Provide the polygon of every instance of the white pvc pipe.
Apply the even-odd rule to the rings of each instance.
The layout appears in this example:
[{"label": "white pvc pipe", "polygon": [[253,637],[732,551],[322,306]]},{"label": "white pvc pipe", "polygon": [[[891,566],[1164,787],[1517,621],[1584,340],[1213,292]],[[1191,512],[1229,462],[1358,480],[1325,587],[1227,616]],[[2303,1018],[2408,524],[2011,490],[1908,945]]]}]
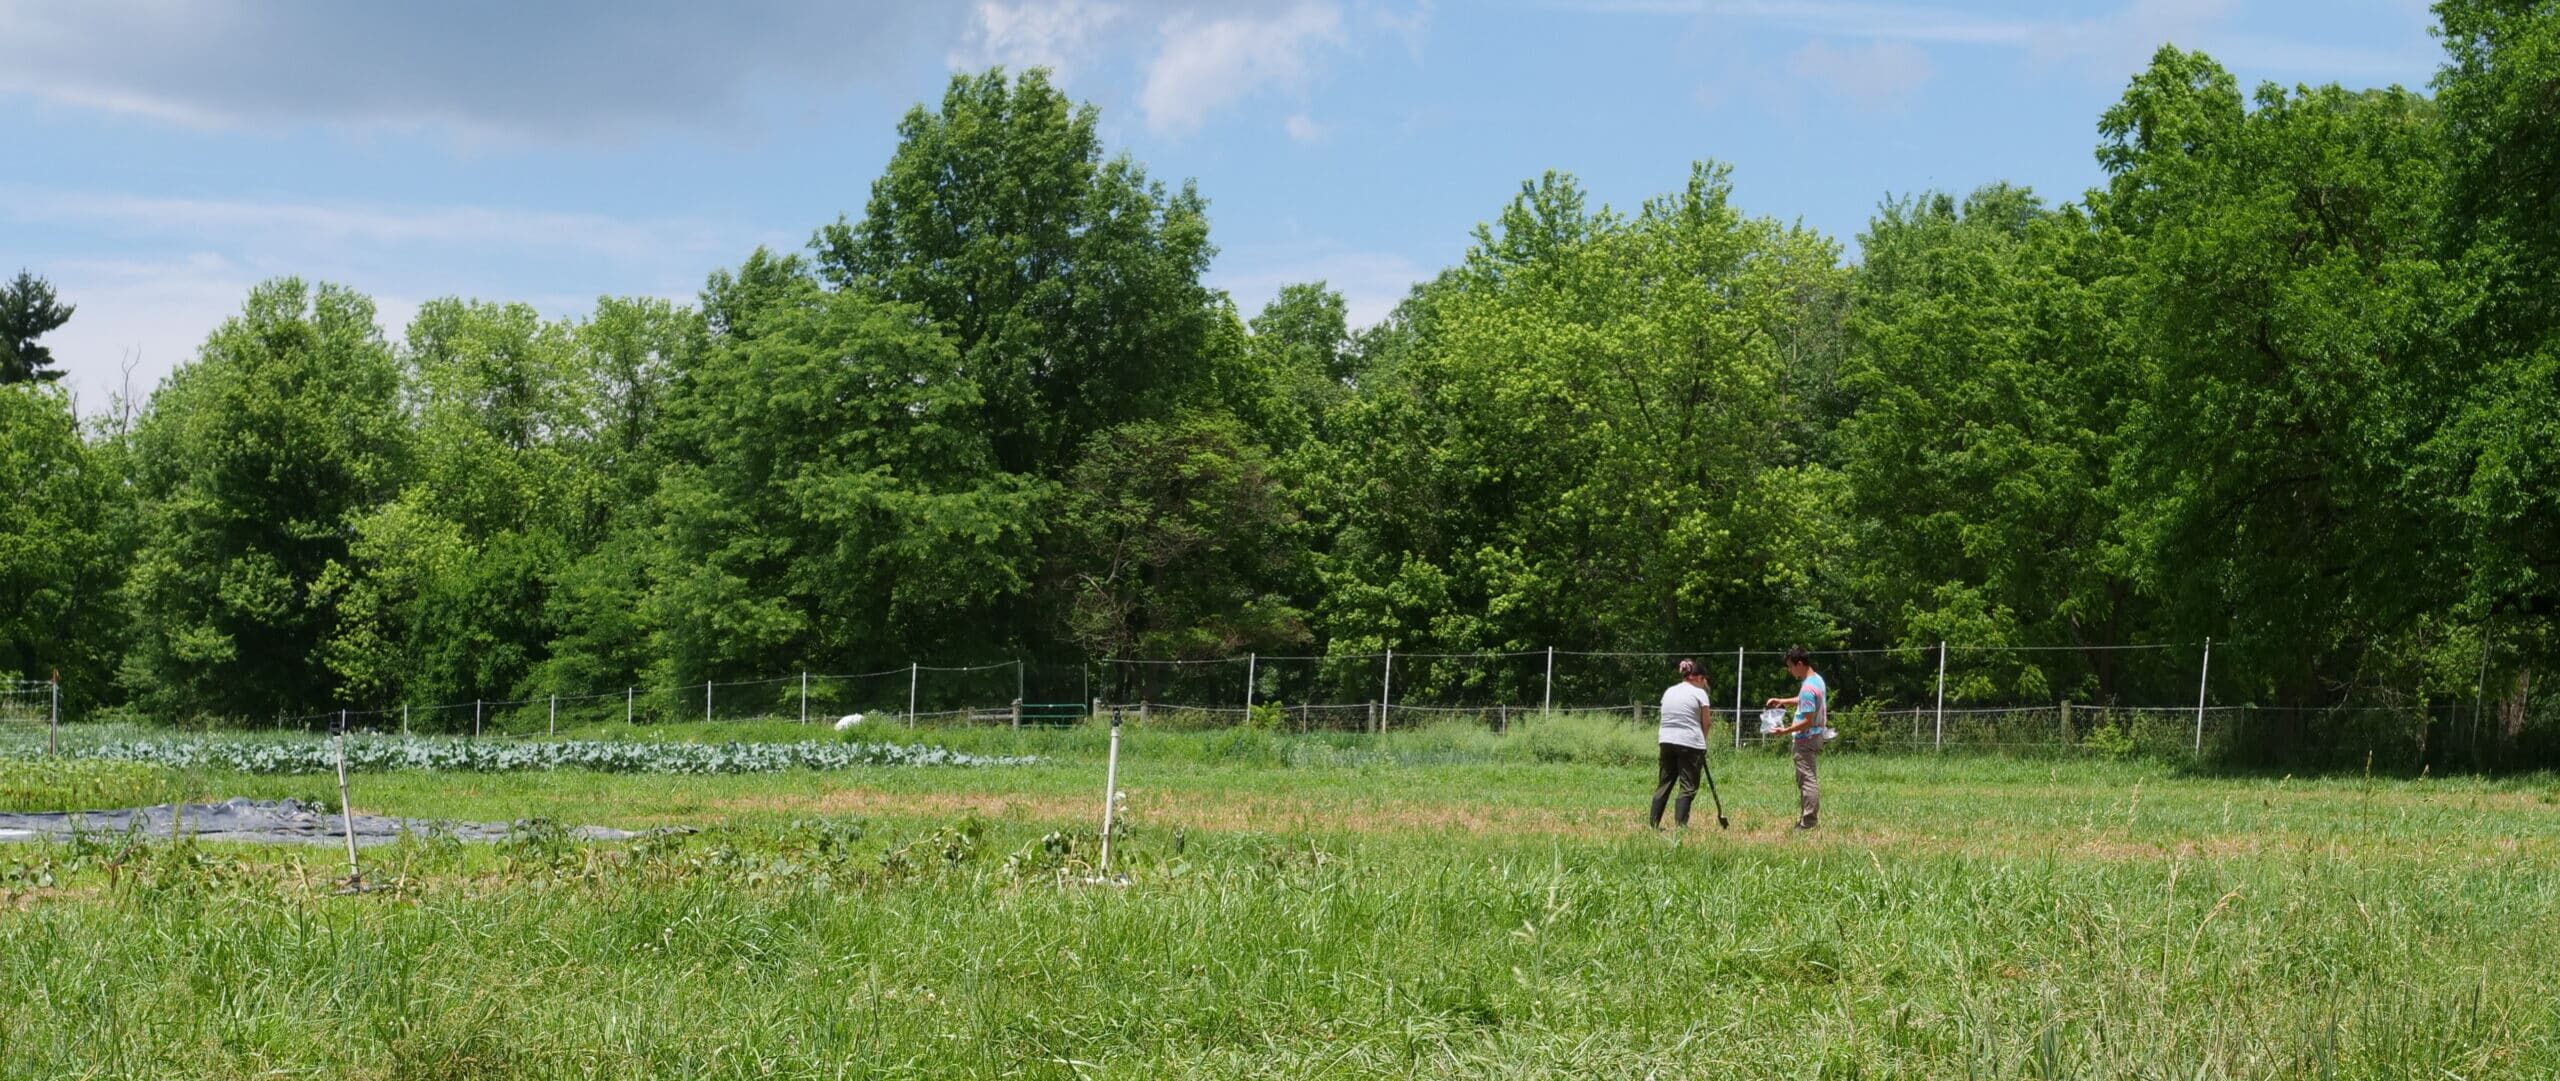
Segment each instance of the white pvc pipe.
[{"label": "white pvc pipe", "polygon": [[1106,770],[1106,788],[1102,820],[1100,874],[1108,876],[1110,866],[1112,825],[1117,793],[1116,776],[1122,716],[1119,709],[1115,708],[1112,714]]},{"label": "white pvc pipe", "polygon": [[1945,679],[1947,651],[1947,644],[1943,639],[1940,644],[1937,680],[1936,724],[1936,746],[1938,750],[1943,750]]},{"label": "white pvc pipe", "polygon": [[1555,649],[1551,646],[1546,648],[1546,666],[1543,687],[1542,714],[1552,714],[1552,689]]},{"label": "white pvc pipe", "polygon": [[1383,734],[1387,726],[1387,720],[1392,700],[1392,676],[1393,656],[1392,647],[1385,650],[1378,728],[1379,733]]}]

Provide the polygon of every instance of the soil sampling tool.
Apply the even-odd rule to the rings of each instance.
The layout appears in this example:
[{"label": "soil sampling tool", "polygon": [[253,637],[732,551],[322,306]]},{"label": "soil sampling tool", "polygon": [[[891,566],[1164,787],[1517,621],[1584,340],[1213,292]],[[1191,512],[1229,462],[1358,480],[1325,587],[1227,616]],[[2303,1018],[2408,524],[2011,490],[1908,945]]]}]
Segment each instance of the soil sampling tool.
[{"label": "soil sampling tool", "polygon": [[342,710],[336,734],[336,769],[340,800],[342,823],[349,864],[349,873],[338,892],[347,893],[360,893],[368,890],[359,867],[357,845],[350,802],[346,760],[347,714]]},{"label": "soil sampling tool", "polygon": [[1702,751],[1701,758],[1702,768],[1716,813],[1716,818],[1720,829],[1729,829],[1729,822],[1721,804],[1720,796],[1712,773],[1711,752]]}]

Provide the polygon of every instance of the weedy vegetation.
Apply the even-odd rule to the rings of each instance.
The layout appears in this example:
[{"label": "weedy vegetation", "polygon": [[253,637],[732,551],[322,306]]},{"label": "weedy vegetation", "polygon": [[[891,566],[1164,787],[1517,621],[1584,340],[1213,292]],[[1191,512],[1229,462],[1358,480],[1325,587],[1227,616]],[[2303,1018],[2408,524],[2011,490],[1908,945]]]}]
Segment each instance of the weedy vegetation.
[{"label": "weedy vegetation", "polygon": [[[2547,1077],[2560,1070],[2560,975],[2539,946],[2560,936],[2560,786],[2551,779],[2285,778],[2209,776],[2138,756],[2062,761],[1844,754],[1829,761],[1825,830],[1791,837],[1788,764],[1767,750],[1718,748],[1715,764],[1736,828],[1655,835],[1639,821],[1651,768],[1624,760],[1651,737],[1619,720],[1525,722],[1509,734],[1429,729],[1367,737],[1127,731],[1112,881],[1098,881],[1099,732],[926,732],[962,754],[1037,759],[1005,770],[871,766],[733,774],[382,772],[361,777],[353,799],[367,812],[521,820],[508,841],[482,846],[424,834],[364,854],[375,893],[337,894],[338,853],[96,838],[0,850],[0,1076],[677,1077]],[[310,777],[129,763],[18,761],[0,773],[23,806],[159,790],[195,796],[291,794]],[[621,845],[576,842],[567,824],[694,826]]]}]

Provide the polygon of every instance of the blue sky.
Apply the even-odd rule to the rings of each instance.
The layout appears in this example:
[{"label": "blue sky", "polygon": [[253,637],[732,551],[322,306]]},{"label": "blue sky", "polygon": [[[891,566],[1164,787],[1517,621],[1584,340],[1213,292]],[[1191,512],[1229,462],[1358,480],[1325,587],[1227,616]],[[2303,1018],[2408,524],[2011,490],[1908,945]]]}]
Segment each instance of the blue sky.
[{"label": "blue sky", "polygon": [[1697,158],[1729,162],[1744,210],[1809,223],[1848,247],[1882,197],[2010,180],[2066,200],[2103,180],[2093,160],[2096,118],[2161,42],[2206,50],[2249,83],[2425,86],[2440,57],[2423,0],[1881,3],[1861,0],[1439,0],[1244,0],[1216,6],[1116,0],[920,4],[755,0],[730,5],[477,0],[401,5],[316,0],[52,3],[0,0],[0,214],[0,275],[24,266],[51,279],[79,312],[51,339],[87,412],[125,384],[144,395],[264,278],[288,273],[345,283],[375,296],[393,338],[420,301],[444,295],[527,301],[554,315],[580,314],[604,293],[691,298],[705,275],[761,245],[799,247],[816,226],[859,210],[911,104],[936,100],[950,73],[995,64],[1052,66],[1069,92],[1100,107],[1107,140],[1169,182],[1194,177],[1212,204],[1217,283],[1250,314],[1282,283],[1323,278],[1345,293],[1358,321],[1381,316],[1412,282],[1451,262],[1521,182],[1551,168],[1577,174],[1598,200],[1624,206],[1678,185]]}]

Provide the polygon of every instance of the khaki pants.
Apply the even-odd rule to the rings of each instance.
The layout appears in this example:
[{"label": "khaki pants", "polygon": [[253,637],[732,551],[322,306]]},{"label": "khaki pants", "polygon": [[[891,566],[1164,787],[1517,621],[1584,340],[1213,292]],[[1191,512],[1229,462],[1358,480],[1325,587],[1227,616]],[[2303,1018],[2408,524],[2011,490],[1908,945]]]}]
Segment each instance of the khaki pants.
[{"label": "khaki pants", "polygon": [[1799,825],[1808,829],[1817,825],[1819,802],[1819,784],[1817,774],[1817,761],[1824,739],[1818,736],[1811,738],[1795,739],[1793,749],[1796,781],[1799,789],[1800,811]]}]

